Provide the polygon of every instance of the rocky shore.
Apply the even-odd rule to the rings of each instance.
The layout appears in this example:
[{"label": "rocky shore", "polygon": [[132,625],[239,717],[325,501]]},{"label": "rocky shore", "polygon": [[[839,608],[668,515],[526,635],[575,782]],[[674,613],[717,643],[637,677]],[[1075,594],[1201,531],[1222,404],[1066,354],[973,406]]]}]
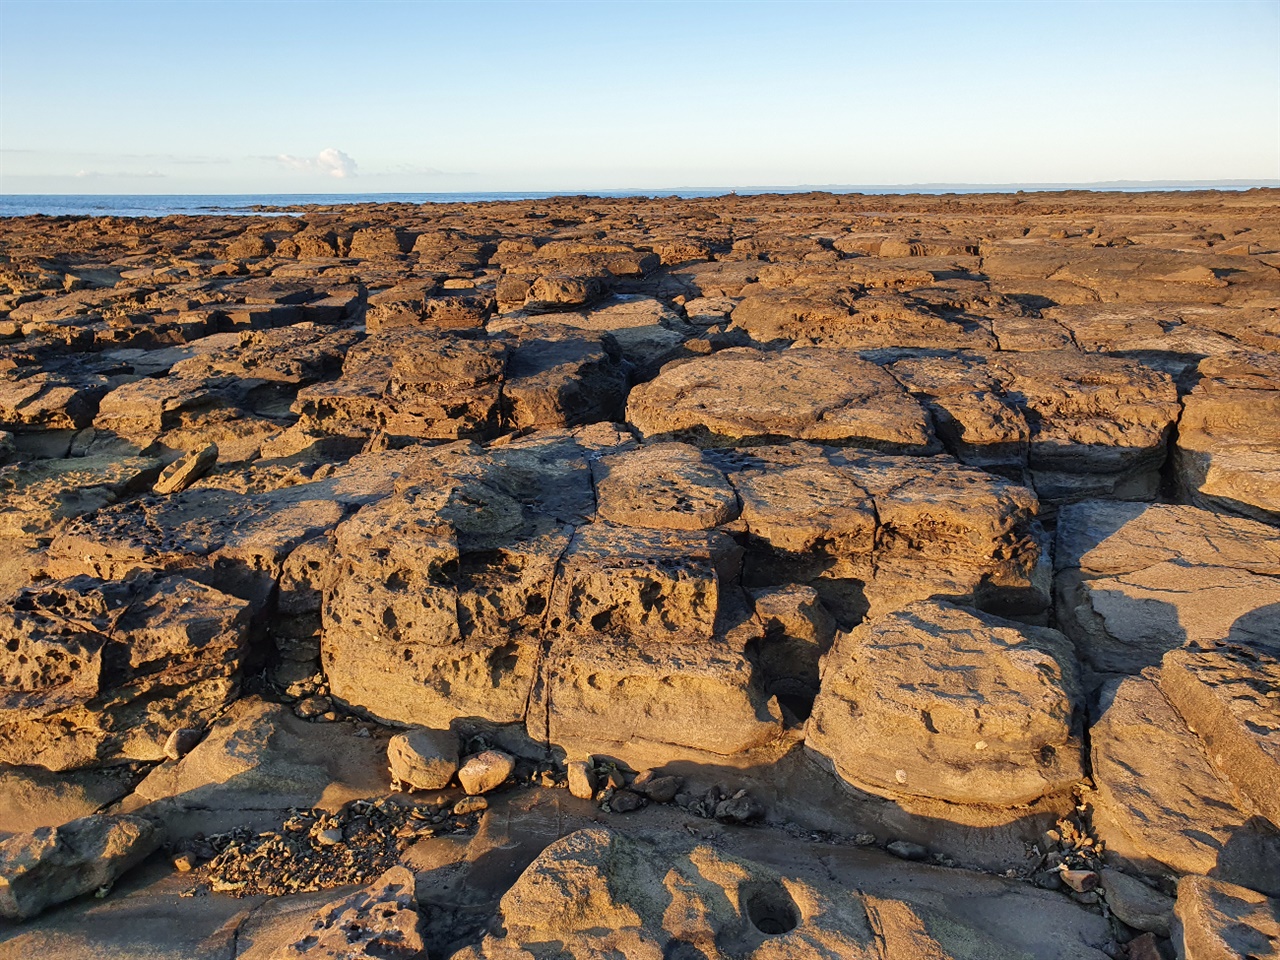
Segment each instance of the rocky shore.
[{"label": "rocky shore", "polygon": [[1280,190],[1230,193],[558,199],[477,204],[307,207],[257,217],[15,218],[0,221],[0,958],[426,958],[430,960],[909,958],[1207,959],[1280,957]]}]

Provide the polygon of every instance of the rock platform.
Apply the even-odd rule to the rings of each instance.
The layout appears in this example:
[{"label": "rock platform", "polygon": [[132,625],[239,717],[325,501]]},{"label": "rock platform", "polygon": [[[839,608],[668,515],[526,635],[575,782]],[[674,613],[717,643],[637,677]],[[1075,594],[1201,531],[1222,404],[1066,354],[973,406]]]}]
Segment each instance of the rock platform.
[{"label": "rock platform", "polygon": [[0,222],[0,958],[681,958],[1262,958],[1280,953],[1280,191],[862,197],[824,194],[287,208],[260,217],[12,218]]}]

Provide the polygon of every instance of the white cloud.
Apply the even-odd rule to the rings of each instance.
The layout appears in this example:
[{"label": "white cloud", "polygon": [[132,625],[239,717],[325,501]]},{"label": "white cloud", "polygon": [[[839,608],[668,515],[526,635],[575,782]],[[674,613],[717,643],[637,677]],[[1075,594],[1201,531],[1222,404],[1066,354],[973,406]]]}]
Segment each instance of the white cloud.
[{"label": "white cloud", "polygon": [[129,179],[142,179],[165,178],[165,174],[155,170],[149,170],[144,172],[134,171],[125,171],[103,172],[95,170],[81,169],[73,176],[83,179],[102,179],[107,178],[114,179],[118,178]]},{"label": "white cloud", "polygon": [[284,166],[301,171],[321,173],[337,179],[348,179],[356,176],[357,166],[355,160],[344,152],[334,147],[324,148],[315,158],[298,157],[286,154],[277,155],[276,160]]}]

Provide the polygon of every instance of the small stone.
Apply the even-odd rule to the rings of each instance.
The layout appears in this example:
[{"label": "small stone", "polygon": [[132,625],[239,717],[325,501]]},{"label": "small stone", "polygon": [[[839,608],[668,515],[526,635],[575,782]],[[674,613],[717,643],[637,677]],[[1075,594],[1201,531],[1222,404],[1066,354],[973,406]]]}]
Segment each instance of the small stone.
[{"label": "small stone", "polygon": [[1059,874],[1057,870],[1045,870],[1036,874],[1034,878],[1034,882],[1037,887],[1048,890],[1059,890],[1062,886],[1062,882]]},{"label": "small stone", "polygon": [[180,873],[189,873],[195,866],[194,858],[189,854],[184,853],[175,857],[173,861],[174,866]]},{"label": "small stone", "polygon": [[211,443],[201,450],[189,452],[169,465],[159,476],[153,486],[154,492],[161,494],[171,494],[183,491],[207,473],[217,461],[219,453],[217,445]]},{"label": "small stone", "polygon": [[1153,933],[1168,938],[1174,915],[1174,899],[1150,887],[1138,879],[1113,869],[1105,869],[1100,872],[1100,881],[1108,905],[1117,918],[1136,930]]},{"label": "small stone", "polygon": [[1128,943],[1128,960],[1164,960],[1159,948],[1157,940],[1153,933],[1147,932],[1135,938]]},{"label": "small stone", "polygon": [[465,816],[487,810],[489,805],[487,799],[482,796],[468,796],[458,801],[451,810],[454,816]]},{"label": "small stone", "polygon": [[612,811],[618,813],[628,813],[640,809],[644,804],[643,798],[639,795],[628,790],[618,791],[610,800],[609,804]]},{"label": "small stone", "polygon": [[458,779],[464,790],[469,796],[486,793],[496,788],[505,782],[515,770],[516,762],[514,757],[502,751],[494,750],[487,750],[468,759],[458,771]]},{"label": "small stone", "polygon": [[332,827],[330,828],[321,830],[314,832],[314,838],[319,845],[326,846],[332,846],[340,843],[344,840],[342,829],[338,827]]},{"label": "small stone", "polygon": [[608,769],[605,780],[606,785],[616,790],[622,790],[626,785],[625,777],[621,771],[612,767]]},{"label": "small stone", "polygon": [[458,770],[458,755],[456,738],[451,732],[430,730],[426,728],[416,728],[392,737],[388,744],[388,761],[392,777],[411,789],[426,790],[437,790],[445,788]]},{"label": "small stone", "polygon": [[656,803],[669,803],[675,798],[683,782],[681,778],[670,776],[657,776],[651,771],[645,771],[638,776],[631,786],[632,790],[645,796],[650,800]]},{"label": "small stone", "polygon": [[1096,891],[1089,891],[1081,893],[1072,893],[1072,898],[1077,902],[1086,905],[1096,905],[1102,900]]},{"label": "small stone", "polygon": [[303,720],[310,720],[321,716],[330,710],[332,705],[327,697],[317,695],[309,697],[298,702],[294,707],[294,714]]},{"label": "small stone", "polygon": [[853,843],[858,846],[871,846],[876,844],[877,840],[874,834],[864,833],[859,833],[853,839]]},{"label": "small stone", "polygon": [[899,840],[888,843],[885,850],[900,858],[913,861],[921,861],[927,859],[929,852],[925,846],[908,841]]},{"label": "small stone", "polygon": [[179,760],[193,749],[199,743],[201,736],[200,731],[192,728],[179,728],[172,731],[165,742],[164,751],[166,757],[173,760]]},{"label": "small stone", "polygon": [[737,795],[721,802],[715,806],[715,819],[728,822],[745,823],[763,818],[765,811],[762,805],[741,790]]},{"label": "small stone", "polygon": [[566,766],[569,793],[576,798],[589,800],[593,798],[597,787],[594,771],[588,763],[581,761],[571,761]]},{"label": "small stone", "polygon": [[1077,893],[1087,893],[1093,891],[1098,886],[1099,880],[1098,874],[1092,870],[1064,869],[1060,871],[1060,878],[1069,888]]}]

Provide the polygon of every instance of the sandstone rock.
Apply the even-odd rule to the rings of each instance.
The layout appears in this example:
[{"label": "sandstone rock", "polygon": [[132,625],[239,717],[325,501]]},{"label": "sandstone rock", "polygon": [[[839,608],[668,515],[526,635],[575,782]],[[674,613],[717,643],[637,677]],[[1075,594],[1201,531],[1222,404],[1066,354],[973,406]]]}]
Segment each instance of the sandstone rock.
[{"label": "sandstone rock", "polygon": [[467,795],[474,795],[487,793],[504,784],[515,770],[516,760],[510,754],[497,750],[488,750],[467,759],[458,770],[458,779]]},{"label": "sandstone rock", "polygon": [[0,466],[0,492],[5,500],[5,509],[0,515],[0,539],[52,538],[68,519],[92,512],[143,490],[161,470],[159,461],[149,458],[76,457],[69,459],[38,460]]},{"label": "sandstone rock", "polygon": [[589,763],[582,761],[570,761],[566,766],[569,793],[576,798],[589,800],[594,797],[597,787],[594,771]]},{"label": "sandstone rock", "polygon": [[1183,960],[1231,960],[1272,956],[1280,952],[1280,907],[1277,902],[1251,890],[1202,876],[1187,876],[1179,882],[1173,938],[1178,955]]},{"label": "sandstone rock", "polygon": [[12,921],[31,918],[49,907],[97,889],[110,886],[119,877],[142,861],[160,845],[164,837],[151,821],[139,817],[92,815],[55,827],[44,827],[0,842],[0,915]]},{"label": "sandstone rock", "polygon": [[1265,827],[1257,831],[1248,830],[1249,808],[1212,765],[1200,742],[1150,679],[1132,677],[1106,685],[1091,733],[1094,779],[1098,789],[1094,824],[1111,853],[1150,870],[1160,863],[1180,873],[1213,873],[1228,879],[1271,887],[1280,881],[1274,866],[1277,844]]},{"label": "sandstone rock", "polygon": [[1280,401],[1280,391],[1277,387],[1280,365],[1275,354],[1236,352],[1203,360],[1198,369],[1199,382],[1186,398],[1179,428],[1176,460],[1180,490],[1193,502],[1206,508],[1229,511],[1274,524],[1280,520],[1280,476],[1275,463],[1280,450],[1280,428],[1276,427]]},{"label": "sandstone rock", "polygon": [[1105,869],[1100,872],[1100,881],[1109,909],[1123,922],[1136,930],[1152,932],[1162,937],[1169,937],[1174,913],[1174,899],[1147,885],[1140,880],[1114,869]]},{"label": "sandstone rock", "polygon": [[165,740],[174,727],[201,727],[236,697],[248,630],[249,604],[184,578],[145,575],[125,581],[103,581],[85,577],[49,582],[23,592],[4,610],[0,631],[6,642],[0,655],[5,692],[0,698],[0,759],[7,763],[40,765],[58,770],[135,760],[163,760]]},{"label": "sandstone rock", "polygon": [[821,688],[806,729],[806,746],[832,763],[838,775],[863,790],[890,798],[905,795],[960,803],[1008,806],[1027,804],[1044,795],[1066,792],[1083,776],[1076,713],[1082,701],[1073,657],[1065,638],[1053,630],[1023,626],[972,613],[944,602],[920,602],[838,638],[825,663]]},{"label": "sandstone rock", "polygon": [[294,942],[279,954],[280,960],[295,958],[310,960],[359,960],[363,958],[401,958],[405,960],[422,955],[426,949],[422,934],[422,922],[414,897],[414,875],[404,867],[396,865],[367,887],[345,898],[333,902],[315,913],[304,937]]},{"label": "sandstone rock", "polygon": [[[1253,612],[1259,627],[1271,634],[1266,645],[1250,643],[1221,643],[1209,649],[1178,649],[1165,653],[1160,674],[1161,690],[1203,742],[1215,767],[1251,801],[1254,808],[1274,823],[1280,824],[1280,609],[1280,604],[1268,608]],[[1237,625],[1236,633],[1246,632]]]},{"label": "sandstone rock", "polygon": [[1055,590],[1060,623],[1094,671],[1133,674],[1189,642],[1199,644],[1246,636],[1280,643],[1280,636],[1269,625],[1265,611],[1280,600],[1275,574],[1280,571],[1280,557],[1269,527],[1252,521],[1219,516],[1190,506],[1156,505],[1150,506],[1094,502],[1065,507],[1058,521]]},{"label": "sandstone rock", "polygon": [[291,808],[336,808],[348,801],[384,792],[387,785],[387,746],[384,738],[360,737],[351,724],[316,724],[299,719],[286,707],[249,695],[238,700],[210,726],[203,740],[177,762],[165,763],[153,769],[121,806],[127,810],[164,821],[173,837],[215,833],[253,824],[262,830],[286,817]]},{"label": "sandstone rock", "polygon": [[767,442],[790,438],[911,453],[932,453],[938,448],[926,414],[888,374],[849,351],[806,348],[769,353],[747,348],[736,348],[669,366],[652,382],[632,389],[626,416],[647,439],[686,439],[706,447]]},{"label": "sandstone rock", "polygon": [[694,530],[707,529],[735,519],[738,512],[738,497],[719,469],[705,462],[697,449],[685,443],[648,444],[643,448],[595,460],[592,465],[600,516],[613,523],[651,528]]},{"label": "sandstone rock", "polygon": [[416,728],[407,732],[393,736],[388,743],[388,759],[392,777],[412,789],[427,790],[440,790],[446,787],[458,769],[457,740],[451,732]]},{"label": "sandstone rock", "polygon": [[210,470],[217,461],[218,449],[216,444],[210,444],[198,450],[187,454],[170,464],[163,470],[153,486],[153,492],[161,494],[176,493],[187,488]]}]

